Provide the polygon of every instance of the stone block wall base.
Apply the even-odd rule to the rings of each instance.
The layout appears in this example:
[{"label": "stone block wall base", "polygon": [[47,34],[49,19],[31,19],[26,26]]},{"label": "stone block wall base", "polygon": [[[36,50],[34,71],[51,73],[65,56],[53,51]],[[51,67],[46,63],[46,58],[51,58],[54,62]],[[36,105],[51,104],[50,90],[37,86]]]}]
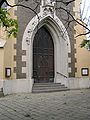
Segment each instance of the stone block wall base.
[{"label": "stone block wall base", "polygon": [[[3,80],[3,84],[1,80],[0,84],[1,83],[0,87],[4,89],[3,90],[4,95],[15,93],[28,93],[32,92],[33,80],[34,79],[31,80],[21,79],[18,79],[14,80]],[[55,83],[59,83],[63,84],[70,89],[79,89],[86,88],[90,88],[90,78],[63,78],[55,80]]]}]

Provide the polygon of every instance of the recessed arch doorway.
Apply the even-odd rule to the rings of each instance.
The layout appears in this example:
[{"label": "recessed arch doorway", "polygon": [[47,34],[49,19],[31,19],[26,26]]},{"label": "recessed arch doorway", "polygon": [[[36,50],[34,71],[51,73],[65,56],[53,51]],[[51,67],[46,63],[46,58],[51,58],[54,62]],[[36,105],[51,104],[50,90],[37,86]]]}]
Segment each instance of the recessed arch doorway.
[{"label": "recessed arch doorway", "polygon": [[50,82],[54,82],[54,45],[52,37],[50,33],[49,32],[46,27],[42,26],[37,32],[35,35],[33,43],[33,73],[34,83],[43,83]]},{"label": "recessed arch doorway", "polygon": [[[26,75],[26,79],[28,84],[28,89],[31,93],[32,91],[33,83],[36,82],[47,82],[49,80],[55,83],[63,83],[63,79],[67,78],[68,76],[69,70],[68,63],[70,63],[70,60],[68,56],[71,51],[70,42],[67,31],[66,30],[64,26],[58,17],[55,15],[53,19],[52,16],[48,15],[44,17],[40,17],[39,25],[38,23],[38,19],[36,15],[32,20],[31,20],[27,26],[25,31],[24,34],[22,44],[22,50],[26,50],[26,58],[25,56],[21,57],[25,60],[24,61],[26,60],[26,68],[24,68],[22,67],[23,74],[25,70]],[[52,77],[46,81],[43,81],[47,79],[44,79],[40,81],[40,79],[37,79],[37,81],[35,81],[37,77],[36,77],[38,74],[39,73],[34,71],[36,70],[32,68],[36,67],[32,65],[34,65],[34,60],[36,59],[33,59],[34,54],[34,49],[33,49],[35,37],[37,33],[42,27],[46,27],[45,28],[51,37],[54,45],[53,46],[54,50],[53,53],[53,71],[50,73],[49,73]],[[38,14],[38,15],[39,16],[41,13]],[[64,31],[64,35],[63,33]],[[38,67],[40,67],[39,65]],[[44,35],[45,37],[45,34]]]}]

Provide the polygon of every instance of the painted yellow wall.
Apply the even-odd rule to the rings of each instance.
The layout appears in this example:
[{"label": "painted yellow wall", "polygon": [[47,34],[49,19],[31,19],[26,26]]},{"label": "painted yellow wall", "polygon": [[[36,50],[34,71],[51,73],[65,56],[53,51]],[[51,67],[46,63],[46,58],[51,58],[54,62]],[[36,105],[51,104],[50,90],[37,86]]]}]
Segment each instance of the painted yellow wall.
[{"label": "painted yellow wall", "polygon": [[[11,68],[11,77],[8,79],[15,79],[16,78],[16,74],[13,72],[14,70],[13,71],[14,67],[16,67],[16,62],[14,60],[14,55],[16,55],[16,50],[14,49],[14,45],[16,42],[16,38],[12,37],[8,38],[7,36],[7,44],[5,45],[4,54],[4,68],[9,67]],[[17,8],[9,8],[8,11],[10,13],[10,17],[16,19],[17,19],[15,15],[14,14],[14,13],[16,9]],[[14,0],[8,0],[9,3],[13,5],[14,4]],[[4,72],[5,74],[5,71]]]},{"label": "painted yellow wall", "polygon": [[4,75],[3,71],[4,61],[4,49],[2,48],[0,48],[0,80],[2,80]]},{"label": "painted yellow wall", "polygon": [[[2,66],[2,71],[0,71],[0,80],[1,78],[6,79],[15,79],[16,78],[16,74],[14,73],[13,72],[13,68],[16,67],[16,62],[14,62],[14,55],[16,54],[16,50],[14,48],[14,44],[16,43],[16,39],[13,37],[8,38],[6,32],[5,34],[4,28],[0,28],[0,38],[6,40],[6,43],[3,49],[0,49],[0,66]],[[5,68],[8,68],[6,67],[10,67],[12,72],[12,73],[10,78],[5,78]],[[8,12],[10,13],[10,17],[16,19],[16,16],[14,14],[14,10],[17,8],[8,8]],[[14,0],[8,0],[10,4],[14,4]]]},{"label": "painted yellow wall", "polygon": [[[5,45],[3,48],[0,48],[0,80],[4,79],[4,75],[5,77],[4,72],[4,49]],[[5,29],[1,27],[0,30],[0,42],[2,40],[6,40],[6,34],[4,30]]]},{"label": "painted yellow wall", "polygon": [[[85,36],[81,36],[82,37],[78,37],[76,40],[76,46],[75,44],[76,52],[76,60],[77,58],[76,66],[77,70],[76,75],[76,77],[82,77],[81,73],[81,69],[84,68],[89,68],[89,77],[90,75],[90,51],[89,51],[85,48],[81,48],[80,45],[83,39],[86,39]],[[78,29],[79,33],[81,33],[83,29],[81,26],[77,26],[76,29]]]},{"label": "painted yellow wall", "polygon": [[[75,66],[77,69],[77,73],[76,71],[75,77],[82,77],[81,73],[81,69],[84,68],[89,68],[89,77],[90,75],[90,51],[89,51],[85,48],[81,48],[80,45],[83,39],[86,39],[86,36],[82,36],[75,38],[76,40],[75,49],[76,47],[76,52],[75,56],[76,60]],[[78,19],[80,18],[80,0],[76,0],[75,2],[75,6],[74,11],[76,11],[75,14],[75,18]],[[77,24],[75,27],[76,33],[74,36],[76,37],[77,35],[81,33],[85,33],[85,29],[81,26]]]},{"label": "painted yellow wall", "polygon": [[[6,68],[10,67],[12,71],[12,73],[11,76],[12,74],[11,79],[13,79],[13,58],[14,54],[13,56],[14,47],[13,49],[14,39],[10,39],[10,37],[7,41],[7,42],[4,49],[4,75],[5,73],[5,68]],[[5,79],[5,76],[4,77]],[[9,79],[10,79],[10,78],[9,77]]]}]

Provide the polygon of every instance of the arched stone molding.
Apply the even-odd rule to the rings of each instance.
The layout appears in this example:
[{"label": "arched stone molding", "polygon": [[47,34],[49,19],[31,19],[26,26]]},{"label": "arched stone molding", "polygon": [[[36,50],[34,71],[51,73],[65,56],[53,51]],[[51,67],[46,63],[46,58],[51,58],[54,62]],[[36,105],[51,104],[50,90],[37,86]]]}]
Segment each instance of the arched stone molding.
[{"label": "arched stone molding", "polygon": [[60,78],[68,77],[68,63],[70,63],[70,61],[68,59],[68,53],[70,53],[71,52],[70,43],[69,39],[68,34],[64,26],[60,20],[55,14],[54,17],[50,14],[46,15],[42,15],[42,13],[40,13],[32,19],[27,26],[23,36],[22,45],[22,50],[26,50],[26,56],[22,56],[22,58],[26,57],[26,68],[22,68],[22,71],[26,73],[28,82],[29,82],[30,88],[29,86],[29,91],[32,91],[33,80],[32,76],[33,66],[32,68],[33,64],[33,57],[32,59],[33,53],[33,43],[34,37],[38,29],[42,27],[43,26],[45,26],[47,28],[51,35],[53,39],[54,45],[54,52],[55,58],[54,56],[55,75],[54,82],[56,83],[58,82]]}]

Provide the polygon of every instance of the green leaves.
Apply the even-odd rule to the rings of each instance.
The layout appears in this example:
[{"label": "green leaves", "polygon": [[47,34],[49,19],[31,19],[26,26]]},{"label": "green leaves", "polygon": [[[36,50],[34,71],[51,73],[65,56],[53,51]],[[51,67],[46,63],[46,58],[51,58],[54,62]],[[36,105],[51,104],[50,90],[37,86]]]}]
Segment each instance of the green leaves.
[{"label": "green leaves", "polygon": [[90,40],[86,40],[84,39],[80,45],[82,49],[82,47],[84,47],[88,48],[90,45]]},{"label": "green leaves", "polygon": [[8,13],[9,12],[4,9],[0,8],[0,26],[5,27],[5,31],[8,33],[8,37],[10,37],[12,34],[15,38],[17,35],[18,29],[18,25],[17,20],[10,18],[10,14]]}]

